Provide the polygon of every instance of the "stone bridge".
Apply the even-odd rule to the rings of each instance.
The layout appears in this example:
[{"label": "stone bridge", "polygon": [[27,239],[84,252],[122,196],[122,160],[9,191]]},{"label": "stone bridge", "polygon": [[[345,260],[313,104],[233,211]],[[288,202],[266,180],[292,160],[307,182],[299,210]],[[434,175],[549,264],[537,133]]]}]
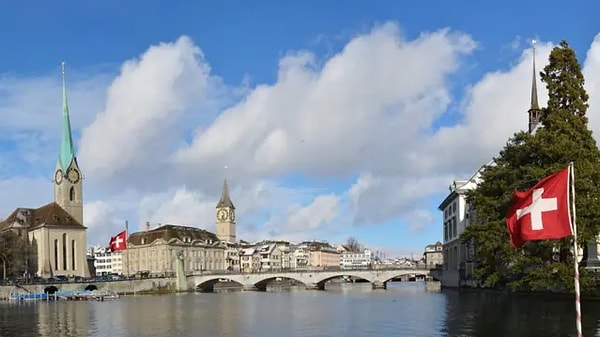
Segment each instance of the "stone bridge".
[{"label": "stone bridge", "polygon": [[277,279],[289,279],[297,281],[304,284],[307,289],[316,289],[323,290],[327,281],[345,276],[351,276],[355,278],[365,279],[372,284],[374,289],[385,289],[387,282],[395,278],[408,275],[421,275],[425,276],[429,275],[429,270],[419,269],[375,269],[371,270],[340,270],[330,271],[326,270],[320,271],[283,271],[236,274],[238,273],[218,274],[204,274],[188,275],[186,281],[186,288],[191,289],[211,290],[217,282],[226,280],[240,284],[246,290],[265,290],[268,283]]},{"label": "stone bridge", "polygon": [[364,279],[372,283],[374,289],[385,289],[388,281],[394,278],[411,275],[429,275],[429,270],[417,269],[375,269],[373,270],[346,270],[324,271],[288,271],[253,273],[211,273],[193,274],[182,277],[165,277],[112,281],[76,282],[65,282],[38,284],[29,284],[17,286],[0,286],[0,300],[9,298],[10,294],[15,292],[26,293],[53,293],[57,291],[74,291],[89,290],[112,291],[122,294],[134,294],[148,292],[170,292],[202,290],[211,290],[217,282],[227,280],[240,284],[245,290],[265,290],[268,283],[278,278],[295,280],[305,285],[307,289],[318,289],[323,290],[326,282],[332,279],[347,276]]}]

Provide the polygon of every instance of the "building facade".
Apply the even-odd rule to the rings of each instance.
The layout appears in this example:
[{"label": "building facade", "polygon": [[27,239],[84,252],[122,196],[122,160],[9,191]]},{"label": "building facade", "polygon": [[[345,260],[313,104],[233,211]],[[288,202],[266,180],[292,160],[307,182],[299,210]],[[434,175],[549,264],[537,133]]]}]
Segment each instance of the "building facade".
[{"label": "building facade", "polygon": [[224,272],[228,269],[225,254],[226,248],[219,241],[215,234],[199,228],[167,224],[141,232],[132,233],[128,238],[127,250],[123,251],[125,262],[124,268],[129,275],[134,274],[173,275],[176,271],[176,264],[177,254],[183,253],[185,270],[189,273],[195,273],[207,271]]},{"label": "building facade", "polygon": [[424,261],[426,269],[433,269],[437,267],[435,266],[441,265],[443,266],[444,259],[443,258],[443,244],[439,241],[432,245],[426,245],[424,253]]},{"label": "building facade", "polygon": [[12,230],[27,232],[27,237],[36,252],[37,264],[37,276],[48,277],[56,275],[88,277],[89,273],[86,255],[87,242],[86,228],[83,224],[83,184],[81,172],[77,162],[74,149],[67,98],[64,63],[62,63],[62,139],[57,162],[53,177],[54,195],[54,202],[35,209],[31,208],[17,208],[7,219],[0,223],[0,230]]},{"label": "building facade", "polygon": [[322,269],[339,268],[340,264],[340,254],[337,249],[333,247],[329,244],[324,242],[306,242],[308,253],[308,267],[311,268]]},{"label": "building facade", "polygon": [[124,274],[123,265],[123,251],[118,251],[112,252],[109,247],[98,245],[97,246],[91,247],[88,251],[88,256],[92,256],[94,260],[94,265],[95,275],[109,275],[113,274],[122,275]]},{"label": "building facade", "polygon": [[364,269],[371,268],[373,264],[374,257],[370,249],[365,249],[361,252],[355,252],[345,251],[340,254],[340,268],[345,269]]}]

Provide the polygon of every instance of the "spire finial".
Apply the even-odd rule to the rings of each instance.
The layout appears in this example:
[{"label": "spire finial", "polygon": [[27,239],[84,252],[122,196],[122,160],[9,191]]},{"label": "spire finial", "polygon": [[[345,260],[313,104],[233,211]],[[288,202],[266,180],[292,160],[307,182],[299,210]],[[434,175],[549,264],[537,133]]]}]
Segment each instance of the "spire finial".
[{"label": "spire finial", "polygon": [[223,183],[221,196],[216,208],[228,207],[232,209],[236,209],[235,208],[229,194],[229,190],[227,180],[228,179],[224,179]]},{"label": "spire finial", "polygon": [[532,63],[533,67],[532,79],[531,100],[531,104],[530,109],[535,110],[539,110],[538,98],[537,89],[536,73],[535,54],[535,47],[537,43],[538,42],[534,39],[531,41],[532,45]]},{"label": "spire finial", "polygon": [[72,136],[67,98],[65,66],[67,62],[61,61],[62,89],[62,103],[63,107],[62,122],[62,138],[60,151],[59,156],[59,162],[63,170],[66,170],[69,166],[74,158],[74,148],[72,138]]}]

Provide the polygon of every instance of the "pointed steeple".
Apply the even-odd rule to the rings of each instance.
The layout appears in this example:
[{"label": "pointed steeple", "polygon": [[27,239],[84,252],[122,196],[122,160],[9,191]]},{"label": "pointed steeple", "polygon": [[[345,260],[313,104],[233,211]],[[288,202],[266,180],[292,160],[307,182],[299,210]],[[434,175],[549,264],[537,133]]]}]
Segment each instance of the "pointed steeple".
[{"label": "pointed steeple", "polygon": [[60,150],[59,155],[59,163],[63,171],[64,172],[75,158],[69,114],[67,99],[66,85],[65,72],[65,61],[61,62],[62,82],[62,96],[63,101],[62,126],[62,138]]},{"label": "pointed steeple", "polygon": [[533,53],[532,70],[533,68],[532,74],[532,78],[531,99],[531,104],[530,109],[533,110],[539,110],[538,98],[537,87],[536,74],[535,53],[535,47],[536,41],[534,40],[532,41],[533,49]]},{"label": "pointed steeple", "polygon": [[216,208],[219,208],[228,207],[232,209],[235,209],[230,197],[229,192],[227,181],[228,180],[224,179],[221,196]]},{"label": "pointed steeple", "polygon": [[531,96],[530,107],[528,111],[529,117],[529,133],[533,133],[540,121],[540,114],[541,112],[538,101],[537,85],[537,81],[535,59],[535,48],[536,40],[532,40],[532,75]]}]

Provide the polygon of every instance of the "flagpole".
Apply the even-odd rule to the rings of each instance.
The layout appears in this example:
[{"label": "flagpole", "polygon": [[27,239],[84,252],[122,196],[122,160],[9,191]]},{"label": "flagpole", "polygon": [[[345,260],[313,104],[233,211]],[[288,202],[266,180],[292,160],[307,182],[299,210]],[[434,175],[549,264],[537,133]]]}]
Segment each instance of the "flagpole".
[{"label": "flagpole", "polygon": [[574,166],[572,161],[569,165],[570,172],[571,186],[572,208],[572,227],[573,235],[574,257],[574,275],[575,297],[576,319],[576,324],[578,337],[583,337],[582,331],[581,314],[580,294],[579,273],[578,253],[577,232],[576,217],[575,194],[575,187]]},{"label": "flagpole", "polygon": [[127,245],[128,235],[128,222],[126,219],[125,224],[125,244],[126,250],[125,248],[126,254],[126,277],[129,278],[129,253]]}]

